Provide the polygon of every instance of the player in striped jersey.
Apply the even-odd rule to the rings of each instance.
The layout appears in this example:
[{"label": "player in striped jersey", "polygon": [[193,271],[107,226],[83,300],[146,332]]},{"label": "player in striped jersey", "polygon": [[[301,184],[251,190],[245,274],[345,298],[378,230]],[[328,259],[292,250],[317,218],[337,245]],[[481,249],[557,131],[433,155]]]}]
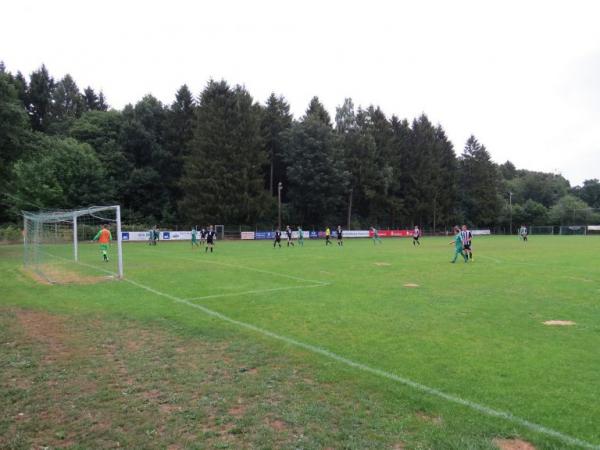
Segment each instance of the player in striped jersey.
[{"label": "player in striped jersey", "polygon": [[419,239],[421,235],[421,231],[417,225],[415,225],[413,232],[413,246],[419,245],[420,246],[421,244],[419,240]]},{"label": "player in striped jersey", "polygon": [[472,241],[472,234],[471,232],[466,225],[462,225],[461,235],[461,239],[463,243],[463,250],[469,259],[473,260],[473,255],[471,247]]}]

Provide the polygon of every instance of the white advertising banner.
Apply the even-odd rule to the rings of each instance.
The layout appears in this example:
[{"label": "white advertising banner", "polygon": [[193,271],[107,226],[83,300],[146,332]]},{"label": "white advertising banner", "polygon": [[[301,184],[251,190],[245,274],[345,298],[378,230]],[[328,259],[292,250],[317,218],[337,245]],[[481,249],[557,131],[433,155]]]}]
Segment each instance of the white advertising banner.
[{"label": "white advertising banner", "polygon": [[[191,231],[159,231],[159,241],[191,240]],[[121,233],[122,239],[123,242],[132,241],[148,241],[150,235],[149,231],[144,232],[132,231],[125,231]],[[198,233],[198,238],[200,237]]]},{"label": "white advertising banner", "polygon": [[369,231],[370,230],[343,230],[342,234],[344,238],[362,238],[366,237],[368,238],[370,236]]},{"label": "white advertising banner", "polygon": [[489,235],[491,235],[491,231],[488,229],[484,229],[480,230],[471,230],[471,234],[474,236]]},{"label": "white advertising banner", "polygon": [[243,232],[245,231],[241,232],[241,239],[244,240],[254,240],[255,238],[255,232]]}]

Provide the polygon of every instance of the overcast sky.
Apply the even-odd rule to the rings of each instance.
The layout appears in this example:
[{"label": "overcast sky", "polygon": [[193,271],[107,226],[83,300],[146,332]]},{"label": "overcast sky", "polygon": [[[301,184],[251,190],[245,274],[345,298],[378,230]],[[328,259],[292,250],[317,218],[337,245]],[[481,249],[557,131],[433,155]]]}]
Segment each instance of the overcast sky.
[{"label": "overcast sky", "polygon": [[386,114],[410,119],[423,113],[444,127],[459,154],[468,136],[473,133],[488,149],[497,163],[509,159],[520,168],[563,173],[574,185],[600,176],[600,2],[596,1],[371,1],[137,1],[4,1],[0,9],[0,58],[13,73],[20,69],[26,76],[43,62],[57,79],[70,72],[81,88],[88,85],[103,90],[111,106],[119,109],[149,93],[170,104],[178,87],[186,82],[196,96],[211,77],[246,86],[257,101],[263,102],[272,91],[287,97],[296,118],[302,115],[311,97],[317,95],[333,115],[345,97],[352,97],[356,106],[380,105]]}]

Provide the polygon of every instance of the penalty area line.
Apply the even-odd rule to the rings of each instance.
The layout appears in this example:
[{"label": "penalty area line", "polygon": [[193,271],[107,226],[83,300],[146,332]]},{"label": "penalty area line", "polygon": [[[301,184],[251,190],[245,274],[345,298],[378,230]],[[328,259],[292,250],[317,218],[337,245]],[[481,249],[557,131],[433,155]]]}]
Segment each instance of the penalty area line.
[{"label": "penalty area line", "polygon": [[555,438],[571,445],[594,450],[600,450],[600,445],[596,445],[565,434],[545,426],[534,423],[516,416],[509,412],[494,409],[422,384],[381,369],[374,368],[339,355],[324,348],[302,342],[292,338],[281,335],[248,323],[237,320],[203,306],[158,290],[124,277],[124,281],[154,294],[199,310],[208,315],[237,326],[297,347],[328,358],[350,367],[408,386],[416,390],[445,400],[451,403],[458,404],[489,416],[499,418],[519,425],[529,430]]},{"label": "penalty area line", "polygon": [[218,298],[239,296],[265,293],[281,291],[309,288],[323,287],[329,285],[329,283],[323,284],[319,284],[292,286],[263,289],[229,293],[209,295],[197,297],[183,299],[181,300],[188,301],[192,301]]}]

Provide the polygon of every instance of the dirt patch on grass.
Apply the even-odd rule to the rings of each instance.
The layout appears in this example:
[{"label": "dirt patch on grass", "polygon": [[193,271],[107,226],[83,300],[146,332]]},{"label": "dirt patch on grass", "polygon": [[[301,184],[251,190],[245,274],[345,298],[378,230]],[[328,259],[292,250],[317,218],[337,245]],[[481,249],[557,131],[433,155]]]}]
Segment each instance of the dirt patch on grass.
[{"label": "dirt patch on grass", "polygon": [[404,287],[411,288],[415,288],[419,287],[419,285],[414,283],[408,283],[404,284]]},{"label": "dirt patch on grass", "polygon": [[437,425],[441,425],[443,421],[442,422],[442,418],[438,416],[434,416],[427,414],[423,412],[417,412],[415,415],[419,420]]},{"label": "dirt patch on grass", "polygon": [[551,326],[571,326],[576,324],[575,322],[566,320],[551,320],[543,322],[544,325]]},{"label": "dirt patch on grass", "polygon": [[65,322],[64,318],[39,311],[27,310],[20,310],[16,312],[17,320],[28,338],[46,346],[47,351],[43,358],[44,363],[50,363],[60,359],[67,359],[73,357],[75,353],[75,349],[66,344],[68,334],[65,328]]},{"label": "dirt patch on grass", "polygon": [[503,439],[497,438],[493,440],[493,444],[501,450],[536,450],[536,448],[530,443],[520,439]]},{"label": "dirt patch on grass", "polygon": [[286,423],[282,420],[278,419],[270,419],[268,420],[267,421],[267,425],[271,428],[279,432],[283,432],[284,431],[288,428]]},{"label": "dirt patch on grass", "polygon": [[63,266],[41,265],[37,271],[27,268],[21,269],[26,276],[38,283],[46,285],[59,284],[79,284],[86,285],[115,280],[115,276],[107,275],[100,276],[96,275],[85,275],[69,269]]},{"label": "dirt patch on grass", "polygon": [[375,262],[374,265],[380,267],[391,266],[391,264],[386,262]]}]

